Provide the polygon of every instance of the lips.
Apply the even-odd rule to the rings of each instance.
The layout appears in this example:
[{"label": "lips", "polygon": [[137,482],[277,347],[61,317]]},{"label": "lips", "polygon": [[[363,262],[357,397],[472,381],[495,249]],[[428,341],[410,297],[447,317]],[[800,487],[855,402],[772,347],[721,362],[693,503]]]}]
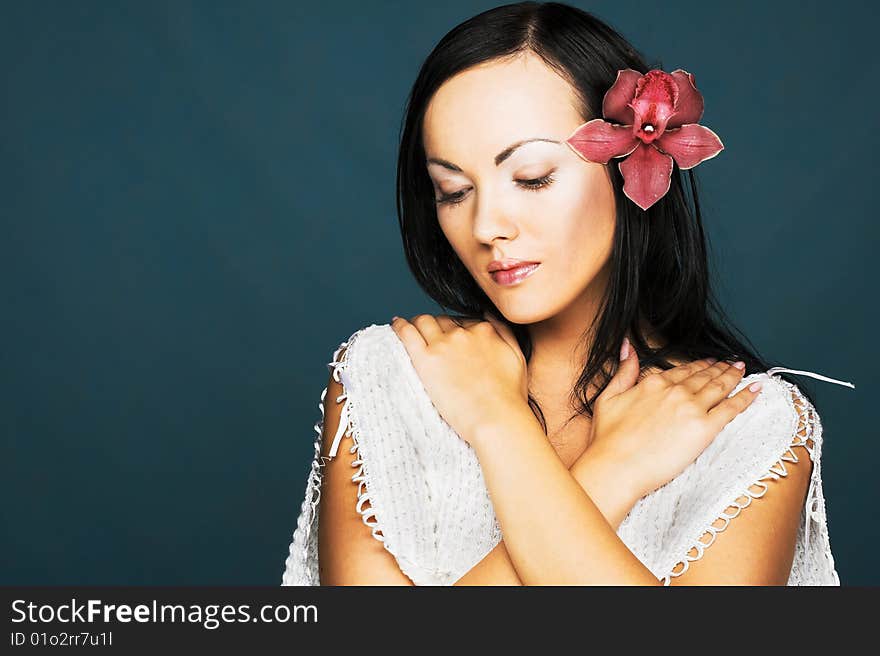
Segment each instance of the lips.
[{"label": "lips", "polygon": [[490,273],[500,270],[507,270],[527,264],[539,264],[535,261],[529,261],[512,258],[505,258],[501,260],[494,260],[488,265],[487,270]]},{"label": "lips", "polygon": [[524,262],[511,268],[496,270],[490,273],[494,281],[501,285],[512,285],[517,284],[528,277],[538,269],[541,263],[536,262]]}]

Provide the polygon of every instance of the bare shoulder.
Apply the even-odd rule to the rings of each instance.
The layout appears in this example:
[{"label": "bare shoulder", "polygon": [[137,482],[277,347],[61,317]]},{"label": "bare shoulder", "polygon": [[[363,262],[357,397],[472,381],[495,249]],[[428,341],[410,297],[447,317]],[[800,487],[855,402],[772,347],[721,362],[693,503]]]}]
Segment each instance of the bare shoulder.
[{"label": "bare shoulder", "polygon": [[815,411],[796,386],[778,383],[781,394],[774,393],[772,404],[786,405],[786,412],[792,404],[798,419],[787,438],[788,443],[768,472],[731,503],[700,539],[703,549],[693,547],[685,559],[674,568],[671,574],[673,585],[714,585],[723,584],[746,585],[785,585],[789,578],[814,466],[812,457]]},{"label": "bare shoulder", "polygon": [[[412,585],[410,579],[401,572],[393,555],[384,548],[383,542],[373,535],[373,529],[364,522],[364,515],[370,507],[368,501],[358,509],[359,497],[365,494],[365,486],[352,480],[357,470],[357,453],[352,453],[353,439],[348,435],[342,436],[336,456],[329,458],[329,450],[342,418],[343,401],[336,401],[345,394],[344,386],[334,378],[331,371],[324,400],[324,419],[321,444],[322,475],[319,512],[319,576],[321,585]],[[338,352],[338,360],[345,356],[345,347]]]}]

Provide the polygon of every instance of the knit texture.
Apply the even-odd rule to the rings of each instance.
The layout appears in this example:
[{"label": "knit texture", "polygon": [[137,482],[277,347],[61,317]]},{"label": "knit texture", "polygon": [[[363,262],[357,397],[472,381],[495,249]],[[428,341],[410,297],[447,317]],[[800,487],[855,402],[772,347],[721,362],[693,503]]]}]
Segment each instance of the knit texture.
[{"label": "knit texture", "polygon": [[[339,430],[333,438],[331,458],[344,432],[352,437],[355,471],[351,480],[358,484],[357,510],[375,538],[394,556],[402,572],[417,585],[452,585],[485,557],[503,538],[476,453],[440,416],[422,384],[404,346],[389,324],[372,324],[355,332],[335,350],[328,368],[345,392],[331,402],[344,403]],[[749,504],[760,502],[769,480],[787,476],[786,464],[808,456],[813,462],[811,481],[802,514],[788,585],[840,585],[829,543],[821,475],[822,427],[819,415],[796,385],[765,372],[744,376],[731,395],[758,379],[765,385],[749,407],[729,422],[692,464],[672,480],[638,501],[616,530],[620,538],[650,571],[665,584],[686,571]],[[282,585],[320,585],[318,570],[318,528],[322,467],[321,448],[326,387],[319,403],[321,418],[315,425],[314,455],[282,578]]]}]

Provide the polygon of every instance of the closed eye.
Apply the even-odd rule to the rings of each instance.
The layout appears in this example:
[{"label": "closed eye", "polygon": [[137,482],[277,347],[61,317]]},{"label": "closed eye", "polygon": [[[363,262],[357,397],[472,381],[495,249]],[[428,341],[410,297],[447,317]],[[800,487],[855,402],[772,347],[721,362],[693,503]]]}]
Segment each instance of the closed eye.
[{"label": "closed eye", "polygon": [[[548,186],[553,183],[555,179],[551,173],[538,178],[525,180],[517,180],[515,181],[518,186],[529,191],[538,191]],[[454,193],[443,195],[435,201],[437,205],[457,205],[463,201],[466,190],[462,190]]]}]

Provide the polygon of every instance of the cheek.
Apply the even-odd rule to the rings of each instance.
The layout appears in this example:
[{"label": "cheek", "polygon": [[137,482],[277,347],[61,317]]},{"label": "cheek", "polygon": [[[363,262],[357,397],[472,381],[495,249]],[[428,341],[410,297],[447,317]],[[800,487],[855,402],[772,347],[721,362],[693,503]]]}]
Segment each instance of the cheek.
[{"label": "cheek", "polygon": [[455,221],[444,220],[438,211],[438,224],[442,232],[450,244],[457,253],[464,242],[463,241],[464,236],[460,227],[457,227]]},{"label": "cheek", "polygon": [[445,220],[438,216],[438,225],[452,248],[459,258],[466,266],[469,261],[468,251],[475,247],[473,236],[469,226],[464,222],[453,219]]},{"label": "cheek", "polygon": [[596,165],[592,176],[582,184],[566,185],[565,192],[560,197],[556,215],[559,219],[555,224],[553,239],[560,257],[560,264],[570,273],[593,273],[602,266],[610,255],[615,225],[615,208],[613,190],[602,165]]}]

